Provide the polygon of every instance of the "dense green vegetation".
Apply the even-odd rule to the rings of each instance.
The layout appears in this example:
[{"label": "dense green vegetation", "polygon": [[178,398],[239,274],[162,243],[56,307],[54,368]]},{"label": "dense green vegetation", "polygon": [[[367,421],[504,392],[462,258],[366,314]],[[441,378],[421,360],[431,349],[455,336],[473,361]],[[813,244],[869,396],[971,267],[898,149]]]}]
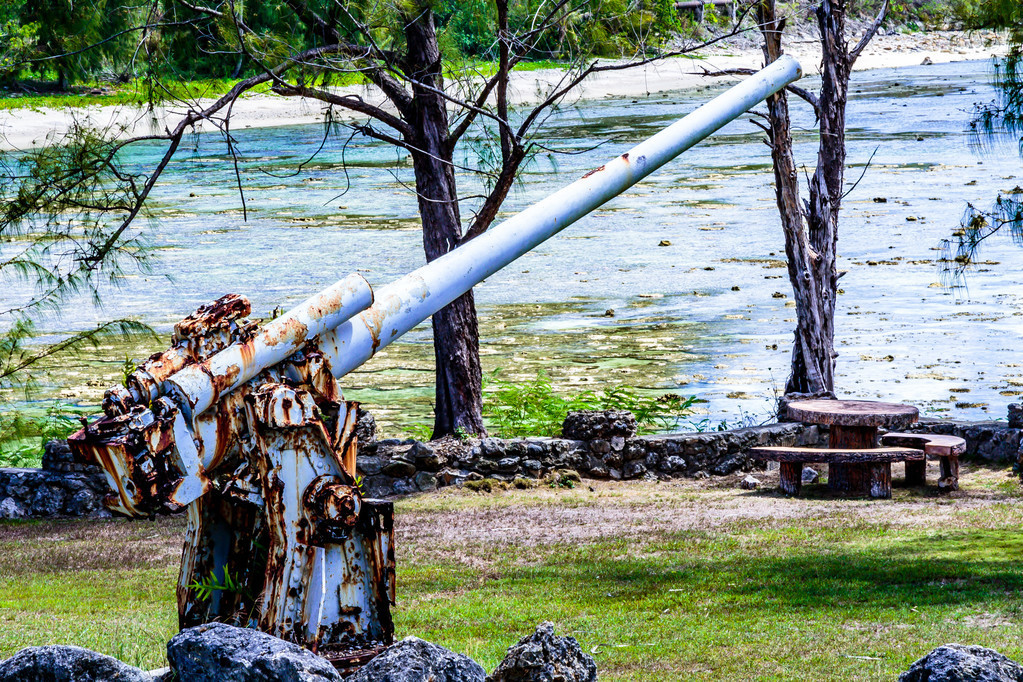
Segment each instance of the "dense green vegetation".
[{"label": "dense green vegetation", "polygon": [[49,403],[42,415],[34,416],[23,410],[12,410],[4,414],[0,420],[0,467],[38,467],[41,463],[41,456],[45,443],[53,439],[63,439],[80,428],[75,411],[59,402]]},{"label": "dense green vegetation", "polygon": [[[698,482],[601,484],[565,489],[514,490],[487,495],[451,490],[399,500],[396,505],[398,572],[397,637],[413,634],[472,656],[492,671],[509,646],[543,620],[552,620],[560,633],[576,637],[597,662],[602,680],[660,681],[680,679],[891,680],[930,649],[950,641],[990,646],[1017,660],[1022,659],[1019,592],[1023,585],[1018,556],[1023,547],[1018,489],[998,471],[966,467],[962,492],[941,499],[898,487],[892,502],[841,500],[808,490],[804,499],[785,499],[772,490],[751,493],[734,489],[732,481],[712,488]],[[96,649],[150,669],[163,665],[164,644],[177,630],[174,587],[184,519],[145,521],[0,523],[0,658],[32,644],[67,643]]]},{"label": "dense green vegetation", "polygon": [[555,392],[550,376],[541,370],[533,381],[521,384],[501,380],[496,372],[492,378],[484,408],[489,430],[500,437],[559,436],[568,412],[578,410],[628,410],[634,415],[642,432],[677,430],[683,418],[690,415],[695,398],[668,393],[657,396],[644,396],[628,386],[617,386],[598,391],[588,391],[573,395],[565,395]]},{"label": "dense green vegetation", "polygon": [[[109,86],[160,77],[162,81],[199,81],[217,84],[209,94],[226,91],[223,81],[259,73],[263,67],[239,50],[223,49],[225,44],[239,43],[228,22],[202,13],[176,0],[137,3],[126,0],[92,0],[70,3],[63,0],[11,0],[0,8],[0,84],[29,95],[55,89],[66,93],[73,85],[103,83]],[[532,59],[558,59],[578,52],[581,45],[594,54],[607,57],[630,56],[654,43],[668,43],[686,29],[692,17],[675,9],[675,0],[571,0],[578,19],[563,36],[547,36],[536,46]],[[493,0],[434,0],[434,8],[446,61],[492,61],[498,59]],[[233,4],[245,25],[260,36],[260,45],[245,45],[268,54],[285,49],[297,51],[316,46],[320,39],[283,1]],[[952,25],[966,20],[970,25],[992,25],[971,20],[981,16],[992,18],[1018,11],[1016,0],[921,0],[891,4],[890,17],[911,29]],[[394,12],[388,0],[361,0],[348,4],[354,19],[370,23],[384,36]],[[510,29],[514,32],[524,30],[542,6],[541,0],[516,0],[510,3]],[[345,21],[340,4],[317,0],[308,6],[329,21]],[[876,0],[857,0],[849,4],[852,15],[876,12]],[[134,88],[118,90],[118,97],[107,96],[102,102],[139,101],[127,94],[142,92]],[[713,30],[715,14],[708,10],[707,28]],[[159,59],[140,59],[141,48]],[[799,16],[798,3],[791,3],[793,12]]]},{"label": "dense green vegetation", "polygon": [[[139,3],[122,0],[92,0],[70,3],[60,0],[15,0],[0,10],[0,79],[20,90],[34,91],[44,89],[40,81],[52,81],[63,92],[76,83],[102,81],[117,83],[160,76],[162,80],[202,80],[233,79],[261,72],[263,66],[238,50],[224,50],[225,44],[240,46],[228,23],[173,0]],[[642,40],[668,41],[683,25],[672,0],[606,0],[593,8],[588,0],[572,0],[573,11],[579,18],[564,35],[545,37],[533,49],[532,58],[542,60],[578,52],[580,47],[600,56],[617,57],[635,54]],[[437,0],[433,5],[446,60],[497,60],[495,6],[491,0]],[[317,46],[321,38],[285,2],[257,3],[234,4],[240,20],[259,37],[245,46],[268,56],[285,48],[296,52]],[[341,5],[321,0],[309,3],[310,9],[332,22],[344,23],[349,10],[352,18],[378,28],[382,38],[396,15],[389,2],[367,0]],[[510,30],[524,32],[543,6],[539,0],[520,0],[510,3]],[[138,60],[141,47],[159,59]]]}]

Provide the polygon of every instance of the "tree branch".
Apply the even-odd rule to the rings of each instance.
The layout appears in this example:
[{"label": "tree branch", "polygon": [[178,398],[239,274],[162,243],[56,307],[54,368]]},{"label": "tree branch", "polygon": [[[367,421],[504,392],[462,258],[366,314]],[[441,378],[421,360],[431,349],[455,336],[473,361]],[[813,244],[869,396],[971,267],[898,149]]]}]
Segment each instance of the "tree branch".
[{"label": "tree branch", "polygon": [[850,70],[862,51],[876,34],[886,16],[889,5],[889,0],[884,0],[878,13],[871,25],[864,34],[856,46],[849,54],[849,66]]},{"label": "tree branch", "polygon": [[333,45],[307,50],[284,62],[273,69],[240,81],[234,85],[230,91],[201,111],[190,110],[166,137],[170,143],[167,150],[137,196],[134,205],[128,215],[97,251],[88,259],[94,263],[100,262],[113,247],[138,214],[157,180],[175,153],[186,130],[202,120],[212,120],[213,115],[225,107],[231,105],[241,94],[258,85],[279,77],[289,69],[295,61],[311,59],[335,52],[343,46]]},{"label": "tree branch", "polygon": [[361,113],[393,128],[407,139],[411,137],[412,132],[410,126],[399,118],[379,107],[366,102],[360,97],[356,95],[338,95],[322,89],[287,83],[280,85],[274,85],[274,91],[286,95],[293,95],[305,97]]},{"label": "tree branch", "polygon": [[527,157],[527,149],[516,144],[510,151],[508,156],[504,161],[502,170],[493,189],[483,203],[465,234],[460,243],[464,243],[478,236],[487,230],[496,217],[499,210],[513,185],[518,170],[522,161]]}]

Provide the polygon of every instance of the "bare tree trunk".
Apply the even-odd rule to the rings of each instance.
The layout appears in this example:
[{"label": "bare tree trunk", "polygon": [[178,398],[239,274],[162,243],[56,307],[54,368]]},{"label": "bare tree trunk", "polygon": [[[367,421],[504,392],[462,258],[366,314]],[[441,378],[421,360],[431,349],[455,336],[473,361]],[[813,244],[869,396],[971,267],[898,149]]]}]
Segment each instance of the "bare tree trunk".
[{"label": "bare tree trunk", "polygon": [[838,276],[836,267],[839,213],[843,190],[846,152],[845,143],[845,114],[848,85],[853,61],[848,52],[845,37],[845,0],[822,0],[816,10],[822,48],[822,84],[817,111],[820,137],[817,168],[810,182],[807,215],[809,242],[814,255],[812,262],[812,281],[815,292],[813,328],[804,330],[805,322],[801,320],[797,329],[797,341],[793,352],[792,369],[786,388],[786,393],[834,393],[834,321]]},{"label": "bare tree trunk", "polygon": [[[831,329],[831,323],[825,325],[822,318],[827,309],[822,304],[823,294],[817,264],[820,260],[819,254],[812,247],[804,225],[804,217],[800,199],[798,174],[793,156],[788,103],[785,90],[768,99],[769,142],[772,154],[776,186],[776,198],[785,237],[788,272],[796,306],[797,320],[790,376],[784,393],[829,393],[833,391],[833,364],[830,338],[820,333],[824,328]],[[776,18],[775,0],[764,0],[758,7],[758,19],[764,39],[765,61],[769,64],[783,56],[782,35],[786,20]]]},{"label": "bare tree trunk", "polygon": [[[424,9],[420,14],[406,18],[407,62],[404,67],[413,81],[413,104],[409,123],[412,129],[411,146],[426,257],[430,262],[459,245],[462,235],[449,133],[449,122],[444,98],[434,90],[443,90],[441,60],[432,12]],[[478,325],[473,294],[471,290],[432,316],[436,367],[434,439],[459,432],[475,435],[486,435],[482,414],[482,377],[478,344]]]},{"label": "bare tree trunk", "polygon": [[[810,394],[834,397],[834,318],[839,274],[836,267],[839,211],[843,192],[845,161],[845,112],[850,74],[855,59],[877,29],[886,11],[885,4],[875,23],[852,52],[848,50],[845,35],[845,0],[822,0],[816,9],[822,48],[822,86],[820,94],[813,102],[819,122],[820,138],[816,170],[809,184],[809,200],[800,204],[798,178],[792,152],[788,106],[785,92],[768,99],[769,140],[774,162],[777,201],[785,235],[789,277],[793,289],[797,315],[790,374],[784,393]],[[769,64],[782,55],[781,39],[785,21],[776,17],[775,0],[763,0],[758,7],[758,18],[764,38],[764,53]]]}]

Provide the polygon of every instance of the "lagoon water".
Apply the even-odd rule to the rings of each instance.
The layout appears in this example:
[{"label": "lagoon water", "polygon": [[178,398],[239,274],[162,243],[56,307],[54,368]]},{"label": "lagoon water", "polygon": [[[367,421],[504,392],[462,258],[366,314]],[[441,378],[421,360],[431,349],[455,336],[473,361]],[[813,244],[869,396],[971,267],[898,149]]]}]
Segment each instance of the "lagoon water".
[{"label": "lagoon water", "polygon": [[[485,372],[526,381],[542,368],[567,392],[624,384],[653,392],[678,392],[705,400],[687,428],[765,421],[787,375],[794,314],[773,190],[769,153],[757,128],[743,118],[476,288]],[[987,207],[998,193],[1023,184],[1023,165],[1013,144],[977,154],[966,131],[972,105],[993,98],[987,61],[855,73],[849,108],[848,185],[840,229],[841,294],[837,311],[838,389],[841,396],[911,402],[925,414],[972,419],[1004,417],[1006,405],[1023,393],[1023,288],[1019,287],[1023,249],[1001,234],[984,243],[980,264],[957,291],[942,286],[940,241],[953,232],[968,201]],[[164,332],[199,305],[231,291],[249,296],[256,315],[297,302],[349,272],[357,271],[379,286],[424,262],[410,166],[387,145],[332,134],[318,157],[298,170],[324,140],[321,125],[237,130],[247,211],[245,220],[224,142],[213,136],[197,137],[167,171],[155,193],[148,240],[157,250],[156,274],[129,276],[99,311],[78,303],[63,320],[49,322],[51,332],[121,315],[136,315]],[[545,129],[544,145],[568,154],[539,154],[504,207],[508,216],[649,136],[726,87],[716,83],[705,89],[622,100],[581,101],[566,105]],[[411,422],[428,420],[432,395],[432,354],[427,323],[342,381],[347,397],[362,400],[392,435]],[[105,387],[117,381],[125,351],[107,348],[100,355],[72,363],[49,392],[79,403],[97,402]],[[812,165],[816,146],[811,112],[794,98],[797,160]],[[131,161],[149,163],[160,150],[155,147]],[[139,358],[163,346],[130,349]],[[467,178],[462,192],[476,193]]]}]

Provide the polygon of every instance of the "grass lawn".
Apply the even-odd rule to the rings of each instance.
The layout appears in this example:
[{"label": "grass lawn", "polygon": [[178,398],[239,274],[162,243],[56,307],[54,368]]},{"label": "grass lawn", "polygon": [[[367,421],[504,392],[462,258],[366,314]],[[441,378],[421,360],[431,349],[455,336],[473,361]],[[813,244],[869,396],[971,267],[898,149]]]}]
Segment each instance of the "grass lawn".
[{"label": "grass lawn", "polygon": [[[24,91],[16,88],[0,91],[0,110],[55,108],[128,105],[141,107],[149,104],[142,83],[132,82],[119,84],[104,82],[77,85],[66,92],[54,91],[54,83],[26,82]],[[189,80],[164,80],[163,85],[180,98],[215,98],[227,93],[241,79],[215,78]],[[497,72],[497,62],[468,60],[447,66],[447,77],[489,77]],[[549,60],[538,60],[520,63],[514,71],[521,72],[548,69],[567,69],[566,63]],[[365,79],[360,74],[338,73],[333,76],[330,86],[339,87],[364,83]],[[267,94],[271,92],[271,85],[263,83],[249,90],[253,94]]]},{"label": "grass lawn", "polygon": [[[397,502],[398,604],[395,610],[398,637],[413,634],[470,655],[492,670],[508,647],[543,619],[554,621],[560,633],[573,635],[595,658],[604,680],[736,679],[891,680],[931,648],[949,642],[982,644],[1023,662],[1023,532],[1023,494],[1004,470],[965,466],[962,492],[940,497],[930,491],[896,488],[893,501],[845,500],[811,486],[800,499],[787,499],[774,492],[776,474],[762,474],[766,490],[749,492],[735,488],[735,478],[663,483],[591,483],[572,490],[515,490],[486,495],[453,489]],[[3,523],[0,527],[0,658],[33,643],[74,643],[111,654],[143,667],[161,667],[164,642],[176,631],[173,585],[184,527],[183,518],[143,521]]]}]

